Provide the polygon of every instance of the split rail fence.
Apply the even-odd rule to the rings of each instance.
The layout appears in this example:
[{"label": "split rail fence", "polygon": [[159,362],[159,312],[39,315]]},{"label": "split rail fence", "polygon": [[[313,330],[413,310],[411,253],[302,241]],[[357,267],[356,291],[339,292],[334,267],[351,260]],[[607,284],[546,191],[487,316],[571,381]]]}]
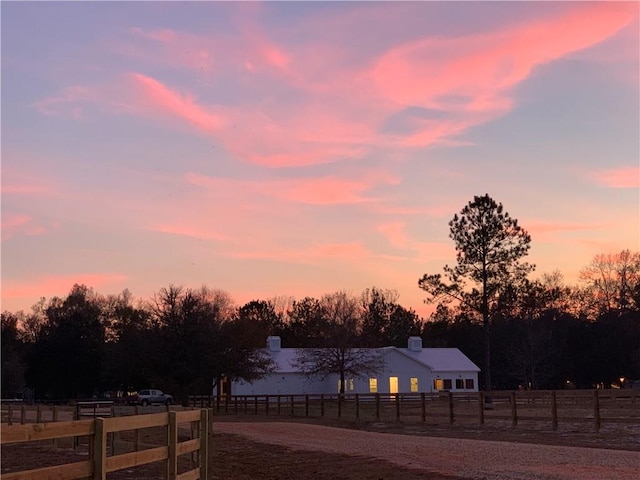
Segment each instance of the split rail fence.
[{"label": "split rail fence", "polygon": [[[70,480],[86,478],[106,480],[107,473],[160,461],[166,462],[166,479],[185,480],[207,479],[207,465],[209,422],[209,413],[207,409],[162,412],[141,415],[113,416],[114,406],[109,406],[110,418],[99,417],[91,419],[29,423],[32,408],[20,406],[21,424],[13,423],[14,404],[7,408],[3,405],[3,423],[1,433],[1,445],[29,442],[51,441],[55,444],[66,439],[72,439],[74,449],[78,448],[81,439],[86,438],[89,456],[89,460],[29,470],[3,473],[2,480],[38,480],[46,478],[54,478],[58,480]],[[162,427],[165,434],[160,435],[164,440],[160,446],[141,444],[139,434],[141,430]],[[134,433],[133,450],[117,454],[115,450],[115,435],[130,431]],[[54,418],[63,413],[68,415],[69,409],[53,407],[50,411],[43,407],[37,407],[36,418],[41,421],[45,413],[51,413]],[[178,474],[178,457],[190,454],[188,467]],[[190,431],[189,439],[179,441],[179,425],[187,424]],[[140,445],[147,448],[139,449]]]},{"label": "split rail fence", "polygon": [[462,393],[445,392],[441,393],[358,394],[336,395],[265,395],[243,396],[191,396],[191,406],[212,408],[217,415],[271,415],[336,418],[369,421],[393,421],[459,424],[493,424],[503,426],[507,423],[514,428],[524,424],[550,427],[557,431],[560,424],[573,425],[577,423],[591,424],[597,433],[604,424],[624,424],[640,426],[640,390],[607,390],[537,391],[505,391]]}]

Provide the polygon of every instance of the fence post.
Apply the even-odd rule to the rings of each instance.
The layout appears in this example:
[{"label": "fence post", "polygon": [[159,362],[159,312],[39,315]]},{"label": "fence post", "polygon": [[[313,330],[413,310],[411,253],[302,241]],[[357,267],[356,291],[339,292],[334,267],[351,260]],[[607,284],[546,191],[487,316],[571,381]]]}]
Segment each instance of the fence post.
[{"label": "fence post", "polygon": [[597,389],[595,389],[594,392],[594,424],[596,432],[599,432],[601,425],[600,409],[599,402],[599,394]]},{"label": "fence post", "polygon": [[558,418],[557,401],[556,392],[552,390],[551,395],[552,419],[552,427],[555,432],[558,428]]},{"label": "fence post", "polygon": [[484,393],[482,392],[478,392],[478,396],[479,414],[479,421],[480,425],[484,425],[485,421],[484,412]]},{"label": "fence post", "polygon": [[294,395],[292,395],[290,396],[291,404],[291,415],[293,418],[294,414]]},{"label": "fence post", "polygon": [[42,417],[41,406],[39,403],[36,407],[36,423],[41,423],[42,421]]},{"label": "fence post", "polygon": [[24,405],[21,405],[21,411],[20,420],[20,424],[23,425],[26,423],[26,409]]},{"label": "fence post", "polygon": [[449,417],[449,423],[452,424],[454,423],[454,418],[455,420],[454,413],[454,409],[453,392],[448,392],[448,397]]},{"label": "fence post", "polygon": [[234,412],[236,416],[238,413],[238,408],[239,408],[238,404],[239,400],[238,396],[234,396]]},{"label": "fence post", "polygon": [[381,394],[377,393],[375,395],[375,412],[376,418],[379,422],[380,418],[380,395]]},{"label": "fence post", "polygon": [[357,392],[355,395],[355,413],[356,419],[359,419],[360,415],[359,408],[359,395]]},{"label": "fence post", "polygon": [[[74,420],[78,420],[80,419],[79,406],[76,404],[73,414]],[[74,435],[73,440],[73,450],[75,451],[78,449],[79,445],[79,437]]]},{"label": "fence post", "polygon": [[[138,452],[139,445],[140,433],[140,429],[136,429],[134,432],[134,451]],[[139,407],[136,405],[134,408],[134,413],[136,416],[139,415]]]},{"label": "fence post", "polygon": [[277,411],[278,417],[281,413],[281,397],[279,394],[277,397]]},{"label": "fence post", "polygon": [[322,394],[320,395],[321,411],[321,417],[324,417],[325,411],[324,399],[324,395]]},{"label": "fence post", "polygon": [[338,410],[337,414],[338,418],[341,418],[342,408],[342,394],[339,393],[338,396]]},{"label": "fence post", "polygon": [[395,398],[396,416],[396,421],[399,421],[400,419],[400,394],[396,393]]},{"label": "fence post", "polygon": [[13,423],[12,419],[13,415],[13,411],[12,404],[9,404],[8,409],[8,425],[12,425]]},{"label": "fence post", "polygon": [[[56,406],[57,405],[53,405],[52,410],[52,422],[54,422],[54,423],[58,421],[58,412]],[[57,447],[57,440],[55,437],[52,441],[54,448]]]},{"label": "fence post", "polygon": [[177,415],[175,411],[168,412],[169,425],[168,423],[168,448],[167,471],[166,479],[170,480],[175,480],[177,476],[177,441],[178,437],[177,420]]},{"label": "fence post", "polygon": [[265,408],[265,414],[268,415],[269,415],[269,407],[270,399],[269,395],[265,395],[265,399],[266,403]]},{"label": "fence post", "polygon": [[516,395],[515,391],[510,393],[510,399],[511,405],[512,423],[512,427],[515,428],[516,427],[518,423],[517,412],[516,399]]},{"label": "fence post", "polygon": [[104,418],[95,418],[94,420],[95,429],[92,453],[93,453],[93,459],[94,469],[93,480],[106,480],[106,435],[104,427]]},{"label": "fence post", "polygon": [[308,417],[309,417],[309,396],[307,393],[305,396],[305,416]]},{"label": "fence post", "polygon": [[421,395],[421,420],[423,423],[426,422],[426,397],[424,392],[422,392]]},{"label": "fence post", "polygon": [[200,480],[208,480],[208,447],[209,429],[208,410],[202,408],[201,412],[200,427],[200,454],[199,458],[200,476]]}]

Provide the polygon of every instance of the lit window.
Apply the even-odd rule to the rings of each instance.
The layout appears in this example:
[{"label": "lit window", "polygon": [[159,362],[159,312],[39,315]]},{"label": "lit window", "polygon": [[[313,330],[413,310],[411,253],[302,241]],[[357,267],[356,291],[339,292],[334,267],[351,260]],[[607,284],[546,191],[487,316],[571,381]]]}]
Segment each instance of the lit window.
[{"label": "lit window", "polygon": [[464,389],[464,383],[463,379],[456,379],[455,388],[458,389]]},{"label": "lit window", "polygon": [[434,390],[438,391],[443,390],[443,380],[438,378],[436,379],[434,379]]},{"label": "lit window", "polygon": [[470,390],[474,389],[474,380],[472,379],[465,379],[465,388]]},{"label": "lit window", "polygon": [[418,382],[418,378],[410,378],[410,391],[413,392],[418,392],[419,390]]},{"label": "lit window", "polygon": [[447,390],[451,390],[452,388],[452,380],[450,379],[444,379],[443,381],[444,389]]},{"label": "lit window", "polygon": [[350,379],[349,382],[349,390],[352,391],[354,390],[354,379]]},{"label": "lit window", "polygon": [[370,393],[377,393],[378,389],[378,385],[377,378],[370,378],[369,381],[369,387]]}]

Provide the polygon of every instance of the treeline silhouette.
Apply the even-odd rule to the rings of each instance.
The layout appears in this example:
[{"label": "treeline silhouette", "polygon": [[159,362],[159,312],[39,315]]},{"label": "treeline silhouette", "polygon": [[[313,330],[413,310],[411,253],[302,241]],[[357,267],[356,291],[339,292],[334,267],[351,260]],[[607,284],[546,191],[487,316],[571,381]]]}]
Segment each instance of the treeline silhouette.
[{"label": "treeline silhouette", "polygon": [[[126,290],[117,295],[103,295],[84,285],[74,285],[66,298],[41,299],[29,312],[2,312],[2,397],[20,395],[27,389],[40,400],[85,398],[111,391],[155,387],[168,391],[183,401],[189,394],[208,394],[222,377],[254,379],[270,369],[269,360],[255,351],[265,346],[267,335],[280,335],[284,347],[314,347],[327,345],[336,340],[335,318],[331,317],[338,299],[350,295],[349,310],[340,314],[347,319],[352,347],[405,346],[409,336],[421,335],[424,347],[457,347],[481,367],[484,353],[483,321],[479,313],[459,304],[438,303],[430,318],[420,318],[415,311],[400,306],[397,292],[373,287],[357,295],[339,292],[316,298],[295,299],[287,296],[252,301],[238,307],[226,291],[203,287],[196,289],[172,286],[160,289],[150,300],[136,299]],[[582,271],[580,286],[566,286],[559,271],[511,288],[507,285],[499,298],[500,306],[492,317],[492,389],[530,388],[535,389],[582,388],[622,386],[640,377],[640,254],[626,250],[618,254],[599,255]]]}]

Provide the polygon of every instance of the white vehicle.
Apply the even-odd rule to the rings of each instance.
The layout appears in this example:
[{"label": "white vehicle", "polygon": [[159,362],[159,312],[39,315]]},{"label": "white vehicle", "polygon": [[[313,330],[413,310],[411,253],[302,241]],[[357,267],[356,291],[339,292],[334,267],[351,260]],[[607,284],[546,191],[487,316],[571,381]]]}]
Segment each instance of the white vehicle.
[{"label": "white vehicle", "polygon": [[140,405],[144,406],[154,404],[161,404],[170,405],[173,403],[173,399],[172,395],[166,394],[160,390],[154,389],[145,389],[139,391],[136,395],[132,396],[131,403]]}]

